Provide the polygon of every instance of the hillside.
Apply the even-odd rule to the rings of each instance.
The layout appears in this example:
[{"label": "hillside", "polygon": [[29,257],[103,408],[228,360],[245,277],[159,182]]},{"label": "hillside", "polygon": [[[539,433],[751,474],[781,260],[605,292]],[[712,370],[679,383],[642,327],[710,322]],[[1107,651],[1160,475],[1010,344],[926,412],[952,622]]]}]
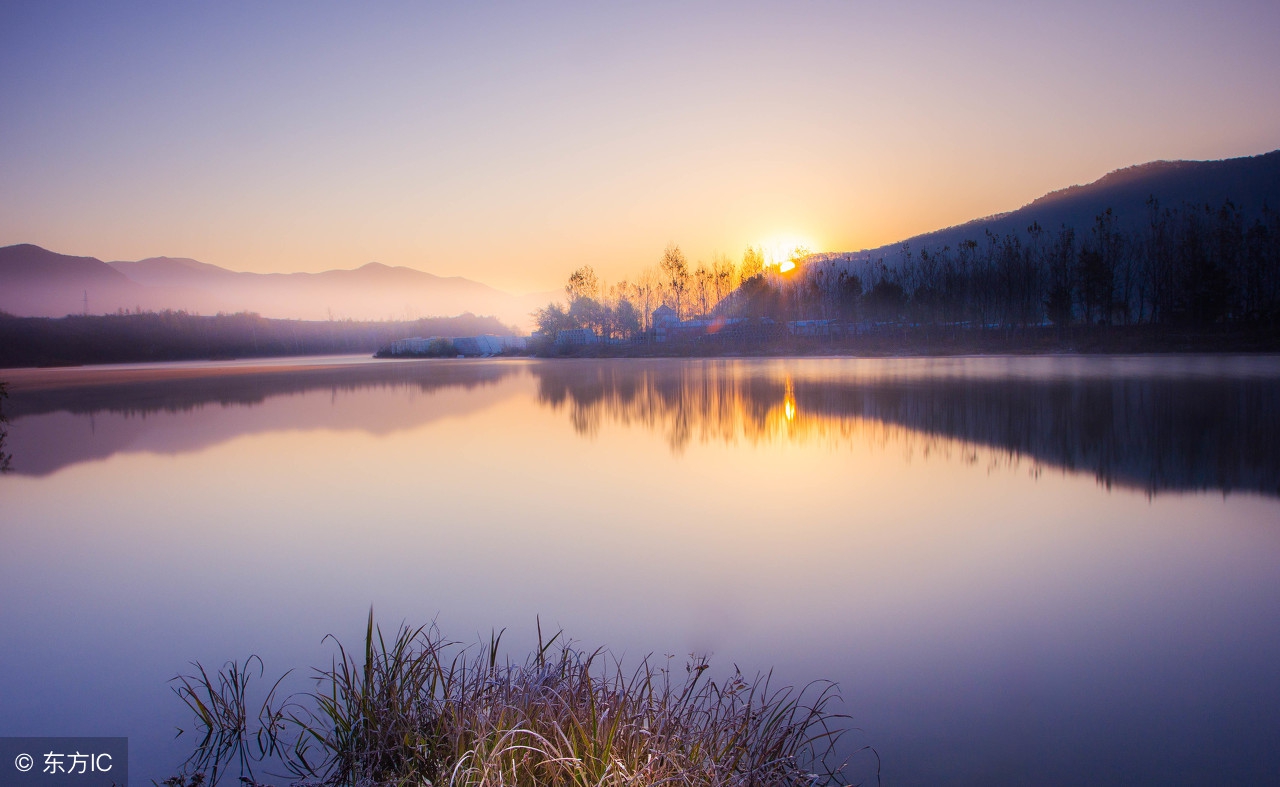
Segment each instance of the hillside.
[{"label": "hillside", "polygon": [[23,316],[58,316],[85,311],[86,296],[90,313],[100,313],[121,308],[130,308],[146,299],[149,293],[146,288],[98,259],[58,254],[31,244],[21,244],[0,248],[0,311]]},{"label": "hillside", "polygon": [[1117,218],[1116,229],[1126,232],[1140,231],[1152,215],[1148,200],[1153,197],[1165,208],[1178,208],[1187,204],[1220,206],[1228,198],[1239,208],[1246,223],[1261,214],[1265,206],[1280,211],[1280,149],[1263,155],[1213,161],[1157,161],[1117,170],[1091,183],[1068,187],[1045,195],[1016,210],[924,234],[878,248],[848,253],[818,255],[830,259],[879,260],[893,266],[902,259],[901,245],[905,241],[914,255],[923,250],[955,249],[964,240],[984,241],[988,231],[997,236],[1012,234],[1026,238],[1028,227],[1035,223],[1051,233],[1064,225],[1086,233],[1097,215],[1110,207]]}]

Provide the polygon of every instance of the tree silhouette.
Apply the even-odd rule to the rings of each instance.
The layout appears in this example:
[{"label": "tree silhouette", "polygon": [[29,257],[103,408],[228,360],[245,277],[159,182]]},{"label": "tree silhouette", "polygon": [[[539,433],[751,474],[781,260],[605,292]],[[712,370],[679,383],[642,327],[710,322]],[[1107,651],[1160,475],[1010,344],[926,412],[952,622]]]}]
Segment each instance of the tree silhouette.
[{"label": "tree silhouette", "polygon": [[663,277],[663,283],[667,291],[669,298],[663,300],[674,309],[680,319],[684,319],[688,292],[690,287],[690,275],[686,258],[678,246],[673,243],[666,248],[660,261],[660,267]]}]

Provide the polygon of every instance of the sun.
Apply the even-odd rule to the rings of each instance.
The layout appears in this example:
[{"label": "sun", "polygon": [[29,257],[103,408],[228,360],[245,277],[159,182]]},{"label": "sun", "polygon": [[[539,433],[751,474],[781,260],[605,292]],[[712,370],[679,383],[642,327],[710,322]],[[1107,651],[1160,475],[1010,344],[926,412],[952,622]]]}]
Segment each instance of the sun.
[{"label": "sun", "polygon": [[796,269],[798,260],[802,259],[818,250],[817,244],[810,238],[798,235],[777,235],[759,244],[764,256],[766,266],[776,267],[780,273],[787,273]]}]

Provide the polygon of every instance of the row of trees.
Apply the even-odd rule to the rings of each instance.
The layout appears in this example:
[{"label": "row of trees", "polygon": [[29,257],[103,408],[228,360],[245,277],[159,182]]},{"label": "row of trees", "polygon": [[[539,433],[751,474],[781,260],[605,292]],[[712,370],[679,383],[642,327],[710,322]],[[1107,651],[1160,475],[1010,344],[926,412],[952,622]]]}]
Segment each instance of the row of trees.
[{"label": "row of trees", "polygon": [[604,338],[632,338],[651,329],[652,313],[661,305],[667,305],[682,319],[709,317],[720,312],[744,282],[762,276],[765,270],[764,252],[759,248],[749,248],[744,251],[741,262],[736,263],[726,255],[717,254],[710,264],[700,262],[693,268],[678,245],[672,244],[666,248],[657,264],[645,270],[633,281],[624,280],[612,285],[603,284],[591,266],[583,266],[571,274],[565,287],[566,303],[551,303],[534,314],[538,331],[553,337],[561,330],[588,328]]},{"label": "row of trees", "polygon": [[786,319],[833,319],[864,322],[1016,327],[1032,325],[1108,324],[1203,325],[1222,322],[1275,325],[1280,319],[1280,214],[1266,209],[1247,223],[1235,204],[1163,207],[1151,199],[1143,221],[1125,224],[1108,208],[1084,232],[1064,225],[1053,232],[1033,223],[1025,234],[985,235],[984,239],[916,254],[904,243],[900,264],[889,266],[882,260],[810,260],[793,278],[765,277],[745,284],[736,297],[740,312]]},{"label": "row of trees", "polygon": [[551,304],[534,315],[539,330],[552,337],[564,329],[587,328],[604,337],[631,338],[648,331],[653,310],[665,303],[682,319],[717,316],[799,320],[819,319],[861,324],[897,324],[1016,328],[1037,325],[1204,325],[1222,322],[1275,325],[1280,319],[1280,213],[1266,209],[1249,221],[1235,204],[1164,206],[1151,199],[1146,216],[1126,222],[1107,208],[1086,228],[1062,226],[1053,231],[1034,223],[1025,232],[968,239],[955,248],[913,250],[903,243],[898,260],[819,256],[798,249],[789,266],[766,266],[762,249],[746,249],[739,264],[722,255],[692,269],[677,245],[668,246],[658,263],[633,281],[604,286],[590,265],[574,271],[565,287],[566,304]]},{"label": "row of trees", "polygon": [[55,318],[15,317],[0,312],[0,367],[201,359],[234,357],[241,358],[338,353],[371,353],[405,336],[472,336],[482,334],[510,334],[511,330],[494,318],[470,315],[399,322],[313,321],[270,319],[251,313],[210,316],[191,315],[180,310]]}]

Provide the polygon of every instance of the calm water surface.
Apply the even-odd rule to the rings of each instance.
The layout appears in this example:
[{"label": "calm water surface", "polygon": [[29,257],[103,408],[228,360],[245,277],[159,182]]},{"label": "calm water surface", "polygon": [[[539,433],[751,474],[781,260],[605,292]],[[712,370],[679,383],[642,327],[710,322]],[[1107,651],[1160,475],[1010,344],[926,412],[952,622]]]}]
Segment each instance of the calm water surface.
[{"label": "calm water surface", "polygon": [[356,641],[370,605],[385,623],[437,621],[448,635],[466,640],[506,626],[513,649],[533,642],[535,617],[587,644],[625,655],[711,653],[713,662],[799,681],[836,679],[857,729],[848,743],[879,751],[884,784],[1218,784],[1280,781],[1280,360],[1274,357],[1058,358],[910,360],[376,362],[359,359],[0,372],[11,386],[7,443],[13,469],[0,482],[0,735],[130,735],[134,781],[169,776],[186,751],[174,728],[192,726],[166,681],[196,659],[210,665],[258,652],[271,673],[329,662],[325,633]]}]

